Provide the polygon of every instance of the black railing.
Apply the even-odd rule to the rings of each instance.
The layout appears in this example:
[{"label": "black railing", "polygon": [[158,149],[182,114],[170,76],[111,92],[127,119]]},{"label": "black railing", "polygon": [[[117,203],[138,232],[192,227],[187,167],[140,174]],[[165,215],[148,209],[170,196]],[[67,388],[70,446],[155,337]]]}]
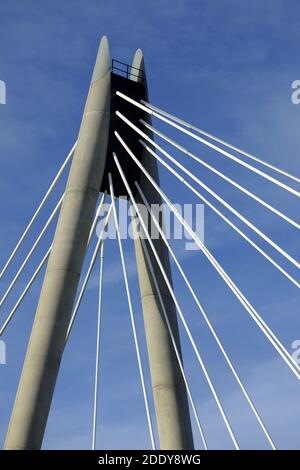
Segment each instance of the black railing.
[{"label": "black railing", "polygon": [[144,71],[132,66],[116,60],[112,58],[112,72],[123,76],[127,78],[128,79],[133,79],[135,78],[137,82],[144,83],[145,78]]}]

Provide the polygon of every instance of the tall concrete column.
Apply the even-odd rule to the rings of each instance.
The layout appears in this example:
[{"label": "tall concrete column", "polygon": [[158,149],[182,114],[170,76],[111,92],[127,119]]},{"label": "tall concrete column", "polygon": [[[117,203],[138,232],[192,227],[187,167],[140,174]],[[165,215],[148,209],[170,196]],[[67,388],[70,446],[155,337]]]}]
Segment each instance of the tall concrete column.
[{"label": "tall concrete column", "polygon": [[100,44],[85,108],[65,194],[55,234],[52,248],[35,317],[34,323],[5,443],[5,449],[37,449],[41,447],[61,359],[64,348],[66,336],[87,245],[87,241],[96,205],[104,170],[108,138],[110,115],[110,94],[111,68],[109,50],[107,39],[103,37]]},{"label": "tall concrete column", "polygon": [[[135,244],[135,249],[141,295],[151,377],[156,415],[161,449],[176,450],[190,450],[194,448],[187,396],[185,386],[160,304],[140,239],[136,237]],[[175,306],[155,258],[148,243],[148,250],[158,281],[168,316],[177,345],[179,351],[181,352],[176,310]],[[161,198],[146,177],[142,176],[140,184],[149,204],[161,204]],[[157,240],[153,240],[154,244],[171,282],[171,272],[168,251],[162,239],[158,238]],[[143,165],[155,180],[159,184],[159,178],[156,160],[141,147]],[[132,66],[138,69],[145,71],[142,51],[137,49]],[[137,80],[137,71],[133,69],[132,79]],[[136,199],[138,203],[142,204],[137,195]]]}]

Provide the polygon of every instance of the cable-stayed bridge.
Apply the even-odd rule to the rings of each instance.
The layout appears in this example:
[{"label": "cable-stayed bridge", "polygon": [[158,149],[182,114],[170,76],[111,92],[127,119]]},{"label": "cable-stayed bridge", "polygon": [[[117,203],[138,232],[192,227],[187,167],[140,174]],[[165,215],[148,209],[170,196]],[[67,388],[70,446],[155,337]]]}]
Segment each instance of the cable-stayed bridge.
[{"label": "cable-stayed bridge", "polygon": [[[194,449],[191,415],[204,449],[210,448],[201,416],[201,408],[196,401],[184,363],[181,347],[179,329],[186,335],[234,448],[241,449],[239,439],[222,398],[222,390],[216,384],[202,355],[201,350],[172,281],[170,260],[179,274],[209,331],[216,347],[223,357],[261,431],[261,438],[273,450],[277,448],[270,429],[239,373],[239,367],[232,359],[189,277],[165,232],[163,220],[152,209],[153,205],[163,203],[197,246],[195,257],[203,255],[268,343],[296,380],[300,378],[300,368],[295,359],[255,306],[255,299],[249,299],[195,230],[162,188],[159,181],[158,168],[165,168],[174,183],[187,189],[236,233],[295,289],[299,288],[299,262],[287,249],[276,242],[250,219],[203,180],[200,169],[204,168],[238,192],[246,196],[294,230],[299,230],[300,223],[271,202],[250,190],[236,178],[227,175],[201,157],[202,148],[209,147],[219,158],[228,159],[259,179],[270,183],[295,198],[300,196],[300,178],[205,131],[150,103],[142,52],[138,49],[131,66],[110,59],[107,39],[101,41],[78,137],[0,272],[0,280],[6,276],[23,244],[67,168],[71,166],[66,188],[8,285],[0,300],[1,307],[16,286],[28,263],[39,248],[48,229],[59,213],[55,235],[13,307],[0,326],[1,338],[12,324],[14,318],[43,268],[47,267],[36,315],[5,443],[5,449],[37,449],[41,447],[62,356],[78,314],[97,260],[100,264],[98,298],[92,433],[92,449],[97,448],[98,401],[100,384],[103,294],[105,274],[104,251],[106,227],[112,219],[115,225],[132,332],[151,447],[166,449]],[[156,418],[154,423],[137,325],[127,260],[120,229],[117,201],[122,196],[128,197],[130,203],[134,241]],[[95,237],[97,241],[85,273],[81,276],[82,266],[88,248]],[[181,134],[199,146],[199,154],[180,144]],[[172,132],[172,138],[153,125],[152,118],[167,125]],[[180,152],[186,157],[184,166],[163,144]],[[155,240],[149,229],[149,219],[159,235]],[[200,171],[189,169],[192,160]],[[100,234],[95,232],[100,219],[102,223]],[[160,145],[153,139],[156,135],[160,140]],[[179,139],[173,137],[175,130]]]}]

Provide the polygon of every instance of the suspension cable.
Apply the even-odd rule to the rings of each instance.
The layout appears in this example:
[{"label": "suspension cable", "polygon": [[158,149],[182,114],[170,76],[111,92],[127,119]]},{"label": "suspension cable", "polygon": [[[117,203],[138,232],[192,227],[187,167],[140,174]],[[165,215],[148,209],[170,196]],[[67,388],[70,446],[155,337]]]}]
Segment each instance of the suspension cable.
[{"label": "suspension cable", "polygon": [[48,249],[42,260],[29,281],[21,294],[13,308],[10,312],[2,326],[0,330],[0,338],[4,332],[24,299],[39,273],[49,256],[51,251],[52,245],[48,248]]},{"label": "suspension cable", "polygon": [[[13,280],[6,291],[4,295],[0,301],[0,308],[4,302],[14,286],[22,272],[35,250],[38,244],[42,238],[46,231],[62,204],[64,195],[64,193],[53,211],[50,216],[28,254],[24,260]],[[87,243],[89,244],[91,238],[94,232],[99,216],[100,216],[104,206],[106,196],[106,192],[104,192],[101,199],[96,215],[94,218],[91,230],[90,231],[89,238]]]},{"label": "suspension cable", "polygon": [[300,374],[299,375],[300,368],[296,362],[287,351],[276,336],[260,316],[252,305],[244,295],[238,288],[231,278],[217,261],[209,250],[201,241],[196,234],[170,201],[161,189],[126,144],[116,131],[115,134],[116,136],[131,157],[139,167],[150,182],[165,201],[176,217],[180,221],[202,251],[235,295],[239,300],[256,323],[275,348],[286,363],[299,380]]},{"label": "suspension cable", "polygon": [[60,199],[50,216],[46,222],[38,237],[36,239],[29,252],[25,258],[15,276],[0,301],[0,307],[1,307],[11,291],[16,283],[20,276],[36,249],[38,245],[45,233],[61,206],[63,201],[64,194],[63,194]]},{"label": "suspension cable", "polygon": [[156,111],[180,124],[201,134],[220,144],[245,156],[252,160],[253,160],[297,182],[300,183],[300,178],[297,177],[269,163],[257,157],[252,154],[245,151],[205,131],[181,119],[177,118],[177,117],[158,108],[143,100],[141,100],[141,103],[146,106],[152,110]]},{"label": "suspension cable", "polygon": [[141,118],[140,123],[157,135],[193,159],[235,187],[254,200],[259,203],[278,216],[296,228],[300,230],[300,224],[294,221],[294,220],[287,216],[279,210],[275,208],[259,197],[250,191],[245,188],[241,185],[213,167],[203,160],[201,159],[185,148],[177,143],[173,140],[143,120]]},{"label": "suspension cable", "polygon": [[148,396],[145,383],[143,366],[141,359],[140,348],[136,330],[135,320],[134,316],[130,290],[129,286],[128,277],[125,260],[121,238],[119,228],[119,223],[116,209],[115,200],[114,190],[112,178],[110,172],[108,175],[110,191],[112,202],[114,218],[116,229],[121,261],[126,292],[129,310],[132,329],[133,336],[137,359],[143,395],[146,412],[147,419],[152,449],[155,450],[156,448],[155,443],[152,423],[150,410]]},{"label": "suspension cable", "polygon": [[198,191],[189,183],[177,172],[160,157],[147,145],[143,141],[139,141],[149,153],[153,156],[166,168],[181,182],[187,187],[195,194],[204,202],[218,215],[231,227],[262,255],[277,269],[298,288],[300,288],[300,283],[293,277],[284,269],[270,256],[251,239],[231,221],[218,209]]},{"label": "suspension cable", "polygon": [[115,153],[113,153],[115,162],[120,173],[122,179],[133,205],[149,244],[157,262],[165,282],[171,295],[185,330],[190,341],[200,366],[203,372],[216,403],[236,450],[240,449],[239,448],[236,438],[227,417],[220,400],[209,375],[189,328],[187,324],[176,296],[158,255],[147,229],[128,183],[121,166]]},{"label": "suspension cable", "polygon": [[225,349],[206,313],[187,277],[175,253],[167,239],[157,219],[151,210],[151,208],[138,182],[134,182],[137,188],[143,202],[148,211],[149,214],[161,236],[179,271],[187,287],[200,311],[205,321],[220,349],[227,363],[243,393],[265,435],[273,450],[276,450],[275,445],[259,414],[246,389],[242,382]]},{"label": "suspension cable", "polygon": [[[203,445],[205,450],[208,450],[208,447],[206,439],[196,406],[195,402],[192,395],[191,391],[184,369],[181,357],[173,334],[172,329],[167,313],[166,309],[161,292],[151,260],[148,253],[144,247],[145,241],[141,236],[141,241],[146,258],[147,264],[151,273],[152,277],[162,310],[169,334],[171,338],[172,343],[178,363],[185,385],[187,393],[195,419],[199,432]],[[137,222],[138,217],[134,217],[134,221]]]},{"label": "suspension cable", "polygon": [[296,260],[266,235],[231,205],[228,203],[204,183],[200,179],[196,177],[188,170],[182,165],[173,158],[169,153],[164,150],[157,144],[148,136],[143,132],[129,120],[118,111],[116,111],[116,114],[133,129],[144,138],[153,145],[170,160],[178,167],[192,178],[198,184],[202,187],[225,207],[237,217],[262,238],[268,243],[277,251],[299,269],[300,269],[300,263]]},{"label": "suspension cable", "polygon": [[52,191],[55,187],[60,177],[74,153],[77,141],[75,143],[69,153],[61,167],[56,175],[38,207],[35,212],[20,238],[8,259],[0,274],[0,279],[1,279],[14,257],[20,247],[22,243],[39,214],[44,205]]},{"label": "suspension cable", "polygon": [[105,190],[102,196],[98,207],[95,214],[91,229],[89,235],[87,245],[89,245],[91,239],[94,233],[98,220],[98,219],[101,215],[105,207],[105,203],[107,195],[107,191]]},{"label": "suspension cable", "polygon": [[110,205],[107,215],[105,219],[104,226],[100,234],[95,248],[87,271],[76,303],[73,311],[67,332],[66,337],[66,343],[69,337],[81,303],[83,296],[91,274],[99,251],[102,243],[105,230],[107,224],[109,220],[112,210],[112,205]]},{"label": "suspension cable", "polygon": [[166,123],[188,135],[196,140],[213,149],[230,159],[243,166],[273,183],[300,198],[300,192],[285,184],[273,177],[251,165],[228,152],[206,140],[191,132],[179,125],[175,123],[143,105],[125,95],[117,90],[116,94],[122,98],[146,112],[156,117]]},{"label": "suspension cable", "polygon": [[99,379],[99,373],[100,351],[101,325],[102,315],[101,316],[102,304],[103,276],[104,254],[104,240],[102,241],[100,252],[100,266],[99,281],[98,304],[97,327],[96,350],[95,368],[94,391],[93,418],[92,439],[92,450],[96,450],[97,426],[98,399]]},{"label": "suspension cable", "polygon": [[[34,273],[32,277],[24,289],[22,293],[11,311],[8,316],[0,330],[0,337],[8,325],[23,301],[33,283],[50,254],[52,246],[52,244],[47,251],[44,257]],[[95,217],[93,223],[89,236],[88,245],[95,228],[98,217],[100,216],[104,205],[105,193],[102,198],[98,209]]]}]

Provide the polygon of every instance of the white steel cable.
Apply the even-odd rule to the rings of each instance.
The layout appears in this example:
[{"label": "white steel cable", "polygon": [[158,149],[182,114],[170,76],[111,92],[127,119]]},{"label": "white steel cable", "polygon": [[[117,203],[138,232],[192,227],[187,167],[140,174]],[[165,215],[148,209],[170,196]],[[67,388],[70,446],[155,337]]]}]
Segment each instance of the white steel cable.
[{"label": "white steel cable", "polygon": [[[140,168],[155,188],[164,199],[176,216],[181,222],[200,248],[204,253],[237,297],[245,307],[252,317],[254,315],[253,319],[257,322],[257,319],[261,324],[264,330],[268,330],[265,333],[276,349],[279,347],[286,357],[285,361],[287,359],[290,363],[290,367],[300,371],[299,367],[274,334],[258,314],[251,304],[241,292],[210,252],[193,231],[189,225],[169,200],[143,166],[134,155],[127,145],[116,132],[117,137],[129,154]],[[270,334],[277,345],[277,347],[269,337]],[[299,372],[293,371],[299,379]]]},{"label": "white steel cable", "polygon": [[206,313],[187,277],[175,253],[167,239],[158,221],[153,213],[149,204],[138,182],[134,182],[137,188],[142,200],[150,215],[153,221],[172,257],[182,277],[202,315],[205,321],[220,349],[227,363],[243,393],[266,437],[273,450],[276,450],[275,445],[259,414],[246,389],[242,382],[225,349]]},{"label": "white steel cable", "polygon": [[277,269],[298,288],[300,288],[300,283],[293,277],[284,269],[270,256],[251,239],[231,221],[218,209],[207,199],[188,182],[177,172],[169,165],[147,145],[142,141],[140,139],[140,142],[149,153],[153,156],[166,168],[181,182],[187,187],[195,194],[204,202],[218,215],[241,236],[273,265]]},{"label": "white steel cable", "polygon": [[98,219],[101,215],[104,208],[105,203],[107,194],[107,192],[105,191],[102,196],[98,207],[93,221],[91,229],[89,235],[87,244],[88,246],[92,237],[98,221]]},{"label": "white steel cable", "polygon": [[116,94],[127,101],[143,110],[149,114],[154,116],[179,130],[202,143],[207,146],[215,150],[219,153],[234,161],[266,179],[296,196],[300,198],[300,192],[273,177],[251,165],[219,147],[211,143],[191,132],[181,126],[159,114],[125,95],[117,90]]},{"label": "white steel cable", "polygon": [[161,189],[149,174],[117,132],[114,132],[116,136],[131,157],[164,200],[175,215],[195,241],[196,243],[232,291],[245,308],[252,318],[272,344],[282,358],[299,380],[300,376],[300,367],[284,347],[276,336],[260,316],[252,305],[244,295],[238,288],[231,278],[217,261],[212,254],[199,238],[196,234],[170,201]]},{"label": "white steel cable", "polygon": [[254,155],[243,150],[203,130],[177,117],[158,108],[143,100],[141,100],[141,103],[149,108],[154,111],[158,112],[164,116],[169,118],[180,124],[205,136],[227,147],[247,157],[252,160],[257,162],[283,175],[288,178],[300,183],[300,178],[293,175],[255,156]]},{"label": "white steel cable", "polygon": [[109,172],[108,177],[113,210],[114,218],[116,229],[119,249],[126,292],[130,316],[132,331],[136,353],[137,360],[143,395],[145,407],[148,426],[151,443],[152,450],[156,449],[152,422],[147,391],[145,383],[143,367],[141,357],[139,342],[136,330],[135,320],[134,316],[130,290],[129,286],[128,277],[125,260],[123,248],[119,228],[119,223],[116,209],[115,200],[114,190],[112,178]]},{"label": "white steel cable", "polygon": [[277,251],[289,261],[299,269],[300,269],[300,263],[266,235],[251,222],[232,206],[228,203],[204,183],[200,179],[196,177],[188,170],[182,165],[173,158],[169,153],[164,150],[157,144],[148,136],[123,115],[118,111],[116,111],[116,114],[133,129],[144,138],[153,145],[170,160],[183,171],[187,174],[210,194],[250,228],[268,243]]},{"label": "white steel cable", "polygon": [[157,262],[165,282],[171,295],[185,330],[195,353],[200,366],[203,372],[216,403],[236,450],[240,449],[239,448],[236,438],[227,417],[220,400],[209,375],[189,328],[187,324],[176,296],[166,273],[149,234],[133,195],[118,159],[115,153],[113,153],[115,162],[120,173],[122,179],[133,205],[145,235]]},{"label": "white steel cable", "polygon": [[100,234],[95,248],[92,257],[81,288],[80,292],[73,311],[67,332],[66,337],[66,342],[67,342],[73,326],[79,308],[89,279],[98,254],[100,248],[103,240],[104,231],[110,217],[112,210],[112,205],[110,205],[108,212],[105,219],[104,226]]},{"label": "white steel cable", "polygon": [[36,249],[38,245],[45,233],[61,206],[63,201],[64,194],[63,194],[60,199],[50,216],[46,222],[38,237],[36,239],[30,250],[22,263],[20,267],[6,291],[0,301],[0,307],[1,307],[11,291],[16,283],[20,276]]},{"label": "white steel cable", "polygon": [[0,337],[1,337],[10,322],[21,304],[30,288],[35,280],[46,261],[49,256],[51,251],[52,245],[51,245],[44,256],[34,273],[21,294],[13,308],[10,312],[2,326],[0,330]]},{"label": "white steel cable", "polygon": [[8,259],[0,274],[0,279],[1,279],[14,257],[21,245],[26,236],[39,214],[44,205],[52,191],[55,187],[60,177],[63,172],[69,161],[73,155],[77,143],[76,141],[71,150],[65,160],[60,169],[56,175],[38,207],[20,238]]},{"label": "white steel cable", "polygon": [[[151,273],[152,277],[162,310],[167,327],[169,333],[171,338],[172,343],[178,363],[183,379],[194,416],[205,451],[208,450],[208,447],[204,432],[202,427],[197,409],[191,391],[184,369],[179,351],[173,334],[171,325],[166,310],[161,292],[151,260],[149,256],[147,248],[144,245],[146,244],[142,236],[141,241],[146,258],[147,264]],[[135,219],[139,219],[136,216]]]},{"label": "white steel cable", "polygon": [[98,401],[99,379],[99,373],[100,351],[101,325],[102,321],[102,317],[101,313],[102,307],[102,301],[103,279],[104,251],[104,240],[102,241],[100,252],[100,265],[99,280],[98,303],[97,328],[96,347],[95,369],[94,390],[93,416],[92,441],[92,450],[96,450],[97,426]]},{"label": "white steel cable", "polygon": [[[2,335],[19,307],[21,304],[30,288],[40,271],[49,256],[51,251],[52,244],[47,251],[44,257],[38,266],[36,270],[28,283],[11,311],[8,316],[0,330],[0,336]],[[89,236],[89,242],[94,231],[98,217],[100,216],[103,208],[105,193],[102,198],[98,209],[95,217],[93,223]]]},{"label": "white steel cable", "polygon": [[184,147],[177,143],[175,141],[156,129],[145,121],[140,118],[140,123],[157,135],[193,159],[232,185],[257,202],[262,205],[275,214],[299,230],[300,228],[300,224],[284,214],[284,213],[274,207],[250,191],[245,188],[241,185],[213,167],[206,162],[195,155]]}]

